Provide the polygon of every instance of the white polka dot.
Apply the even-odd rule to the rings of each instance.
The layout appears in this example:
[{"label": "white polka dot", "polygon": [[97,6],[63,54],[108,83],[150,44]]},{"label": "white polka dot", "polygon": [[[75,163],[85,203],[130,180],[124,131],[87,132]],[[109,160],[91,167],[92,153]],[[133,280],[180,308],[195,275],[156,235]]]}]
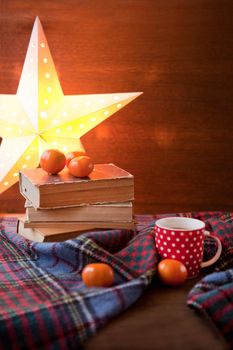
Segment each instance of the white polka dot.
[{"label": "white polka dot", "polygon": [[180,240],[180,238],[176,238],[176,241],[179,242]]},{"label": "white polka dot", "polygon": [[172,230],[171,235],[175,235],[175,232],[173,231]]},{"label": "white polka dot", "polygon": [[198,247],[200,244],[200,242],[197,242]]},{"label": "white polka dot", "polygon": [[167,243],[165,240],[163,243],[166,247]]},{"label": "white polka dot", "polygon": [[194,252],[198,251],[196,250],[198,249],[194,249]]},{"label": "white polka dot", "polygon": [[195,275],[195,272],[193,270],[192,275]]},{"label": "white polka dot", "polygon": [[196,264],[197,262],[195,259],[193,263]]},{"label": "white polka dot", "polygon": [[162,247],[159,248],[162,250],[164,250],[164,248]]},{"label": "white polka dot", "polygon": [[189,265],[189,262],[187,260],[186,265]]},{"label": "white polka dot", "polygon": [[160,243],[161,242],[158,238],[157,242]]},{"label": "white polka dot", "polygon": [[166,250],[169,252],[171,252],[171,249],[169,248]]},{"label": "white polka dot", "polygon": [[180,236],[184,236],[184,232],[180,232]]},{"label": "white polka dot", "polygon": [[163,235],[160,235],[160,238],[163,239]]},{"label": "white polka dot", "polygon": [[192,270],[192,266],[190,266],[189,269]]},{"label": "white polka dot", "polygon": [[193,255],[190,255],[191,260],[193,257]]},{"label": "white polka dot", "polygon": [[172,239],[168,236],[167,239],[169,241]]},{"label": "white polka dot", "polygon": [[178,255],[180,252],[180,250],[178,249],[176,251]]},{"label": "white polka dot", "polygon": [[185,256],[181,256],[181,259],[184,260],[185,258]]},{"label": "white polka dot", "polygon": [[181,247],[184,248],[185,246],[185,244],[181,244]]},{"label": "white polka dot", "polygon": [[200,231],[197,231],[197,235],[200,234]]},{"label": "white polka dot", "polygon": [[167,231],[165,230],[163,230],[163,232],[165,235]]},{"label": "white polka dot", "polygon": [[172,247],[175,247],[177,245],[174,243],[172,243]]},{"label": "white polka dot", "polygon": [[193,233],[191,232],[189,232],[189,234],[191,237]]},{"label": "white polka dot", "polygon": [[197,265],[195,265],[195,267],[197,270],[199,266]]},{"label": "white polka dot", "polygon": [[187,248],[186,253],[189,253],[189,250]]},{"label": "white polka dot", "polygon": [[198,257],[201,255],[197,254],[197,258]]},{"label": "white polka dot", "polygon": [[193,240],[196,241],[196,237],[194,237]]},{"label": "white polka dot", "polygon": [[188,242],[189,240],[189,238],[186,238],[185,241]]},{"label": "white polka dot", "polygon": [[193,247],[193,243],[192,244],[191,242],[190,247]]},{"label": "white polka dot", "polygon": [[165,258],[166,256],[167,258],[167,254],[166,253],[163,254]]},{"label": "white polka dot", "polygon": [[174,259],[177,257],[174,255],[170,256]]},{"label": "white polka dot", "polygon": [[160,228],[157,228],[158,232],[160,232]]}]

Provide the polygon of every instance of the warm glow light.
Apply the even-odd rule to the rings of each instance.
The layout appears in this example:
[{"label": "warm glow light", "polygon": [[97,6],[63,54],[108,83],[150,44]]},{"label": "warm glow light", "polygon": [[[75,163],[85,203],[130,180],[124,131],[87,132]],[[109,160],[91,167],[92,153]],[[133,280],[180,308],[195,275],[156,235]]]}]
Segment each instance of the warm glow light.
[{"label": "warm glow light", "polygon": [[47,113],[45,111],[41,111],[40,115],[42,119],[43,118],[47,118]]},{"label": "warm glow light", "polygon": [[21,168],[37,167],[41,153],[45,150],[55,147],[66,153],[84,148],[79,138],[101,123],[114,113],[140,95],[142,93],[125,93],[82,95],[74,95],[64,96],[42,26],[40,20],[36,18],[33,28],[23,68],[16,95],[0,94],[0,135],[3,139],[0,148],[0,193],[6,190],[18,180],[18,173]]}]

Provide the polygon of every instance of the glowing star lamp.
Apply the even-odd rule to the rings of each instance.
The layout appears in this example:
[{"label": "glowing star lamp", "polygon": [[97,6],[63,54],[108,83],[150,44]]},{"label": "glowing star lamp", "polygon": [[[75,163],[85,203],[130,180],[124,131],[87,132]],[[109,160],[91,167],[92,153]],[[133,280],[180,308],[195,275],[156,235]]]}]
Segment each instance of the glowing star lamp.
[{"label": "glowing star lamp", "polygon": [[37,167],[41,153],[47,149],[54,148],[59,149],[65,153],[83,148],[79,137],[83,135],[140,95],[142,93],[124,93],[89,95],[72,95],[64,96],[58,78],[42,26],[37,16],[34,24],[18,88],[16,95],[0,95],[0,135],[3,139],[0,148],[0,194],[18,181],[18,173],[21,168]]}]

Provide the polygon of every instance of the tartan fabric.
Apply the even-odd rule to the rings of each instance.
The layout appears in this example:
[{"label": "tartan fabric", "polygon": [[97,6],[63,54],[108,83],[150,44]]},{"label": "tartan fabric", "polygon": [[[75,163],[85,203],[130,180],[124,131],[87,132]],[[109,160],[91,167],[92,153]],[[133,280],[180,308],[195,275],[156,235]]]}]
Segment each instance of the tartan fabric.
[{"label": "tartan fabric", "polygon": [[[81,346],[86,339],[92,335],[111,318],[126,309],[140,297],[146,287],[150,282],[156,266],[153,227],[146,228],[137,235],[133,231],[121,230],[112,230],[104,232],[91,232],[61,243],[39,243],[31,242],[15,234],[16,226],[16,219],[0,220],[1,229],[0,258],[0,349],[76,349]],[[115,274],[114,286],[110,288],[86,288],[82,283],[80,273],[85,265],[97,261],[106,262],[113,267]],[[137,263],[129,263],[127,251],[135,257],[137,256],[137,249],[140,256],[142,250],[147,252],[146,259],[136,259]]]},{"label": "tartan fabric", "polygon": [[225,339],[229,344],[231,349],[233,349],[233,268],[227,270],[213,273],[206,276],[197,284],[194,287],[190,292],[188,296],[187,301],[188,306],[204,313],[208,318],[212,320],[216,327]]},{"label": "tartan fabric", "polygon": [[[223,246],[223,256],[216,265],[217,269],[223,270],[232,268],[232,217],[230,213],[216,212],[212,213],[184,213],[160,215],[135,216],[138,222],[136,231],[114,230],[87,233],[65,242],[53,243],[39,243],[31,242],[16,234],[16,219],[5,220],[0,218],[0,232],[1,236],[0,251],[0,349],[77,349],[91,336],[110,319],[132,305],[142,294],[154,275],[158,258],[156,254],[153,230],[155,220],[165,216],[180,216],[195,217],[206,221],[208,228],[221,238]],[[193,289],[188,298],[188,305],[199,309],[204,308],[208,314],[210,306],[206,300],[211,300],[214,311],[216,307],[213,301],[220,300],[225,306],[226,313],[217,312],[213,315],[219,323],[214,322],[228,341],[232,341],[228,335],[233,332],[233,313],[227,304],[228,299],[232,304],[232,295],[231,284],[232,272],[222,271],[212,276],[212,282],[207,281],[208,286],[211,285],[211,291],[219,297],[206,296],[206,280],[203,292],[202,284]],[[86,264],[97,261],[106,262],[113,267],[115,274],[114,286],[110,288],[86,288],[81,281],[81,271]],[[207,240],[205,244],[206,259],[216,248],[212,241]],[[226,278],[221,280],[222,293],[219,286],[219,277],[221,273],[226,274]]]},{"label": "tartan fabric", "polygon": [[[223,248],[223,252],[220,258],[216,264],[216,270],[220,272],[211,273],[205,277],[198,283],[194,287],[190,292],[187,299],[187,304],[191,307],[204,312],[208,318],[212,320],[216,327],[229,344],[233,350],[233,213],[226,213],[215,218],[211,218],[207,219],[207,229],[215,233],[221,240]],[[207,248],[210,251],[213,246],[210,242]]]}]

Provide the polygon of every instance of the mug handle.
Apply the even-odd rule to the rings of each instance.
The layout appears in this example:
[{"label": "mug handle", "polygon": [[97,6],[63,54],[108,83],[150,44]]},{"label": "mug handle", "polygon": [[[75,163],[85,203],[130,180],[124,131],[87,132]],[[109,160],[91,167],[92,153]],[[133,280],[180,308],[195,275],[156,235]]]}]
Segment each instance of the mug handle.
[{"label": "mug handle", "polygon": [[217,245],[218,245],[216,254],[209,260],[201,263],[201,268],[207,267],[215,263],[219,258],[222,252],[222,246],[221,241],[217,237],[213,235],[208,231],[204,231],[204,236],[208,236],[214,239],[217,243]]}]

